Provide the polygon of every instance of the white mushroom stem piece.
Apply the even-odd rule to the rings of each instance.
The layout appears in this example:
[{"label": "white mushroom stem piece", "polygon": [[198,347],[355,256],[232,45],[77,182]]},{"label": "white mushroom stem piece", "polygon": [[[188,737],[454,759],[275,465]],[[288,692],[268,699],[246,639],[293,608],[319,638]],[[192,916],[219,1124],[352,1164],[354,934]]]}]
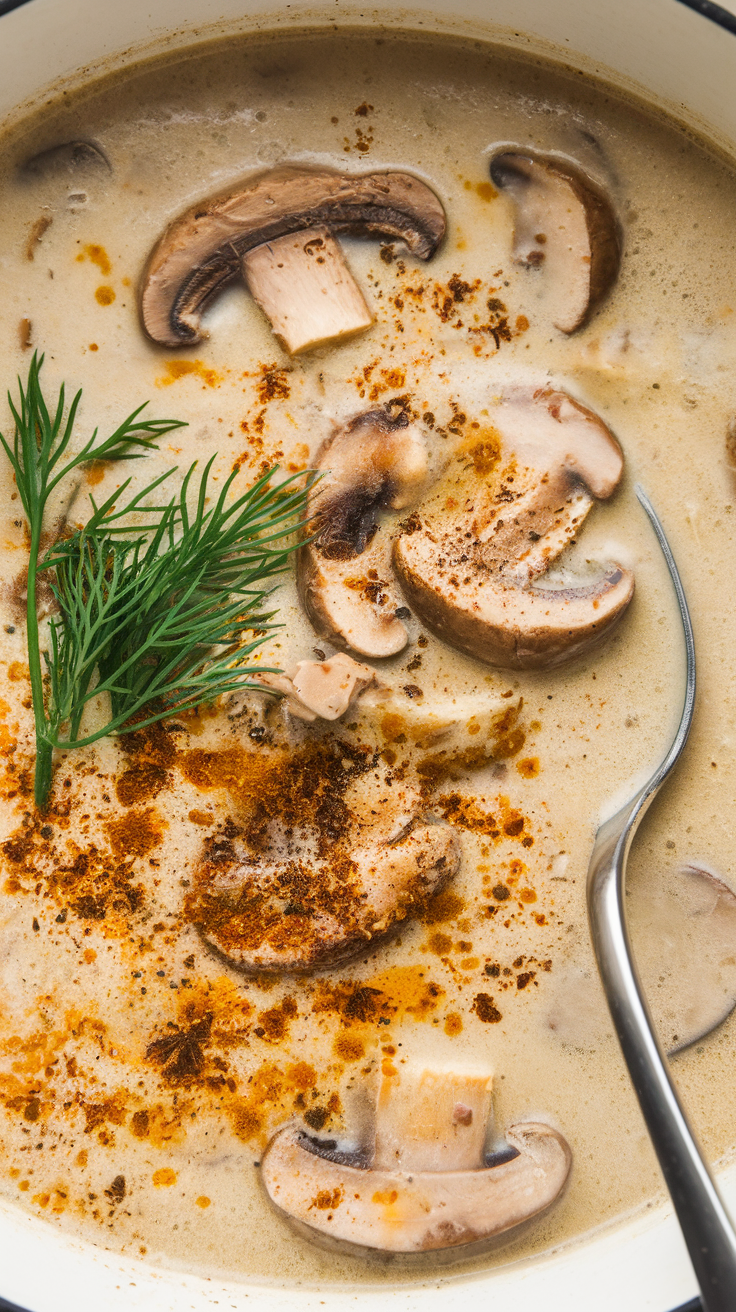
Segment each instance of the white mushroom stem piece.
[{"label": "white mushroom stem piece", "polygon": [[156,343],[167,346],[193,345],[206,335],[201,324],[202,311],[220,290],[241,275],[289,352],[293,354],[353,334],[369,326],[373,319],[335,238],[338,233],[403,240],[411,253],[426,261],[434,254],[445,233],[445,214],[439,199],[424,182],[400,171],[355,175],[324,169],[287,166],[247,179],[228,191],[198,202],[171,223],[150,254],[140,285],[140,315],[145,332]]},{"label": "white mushroom stem piece", "polygon": [[339,243],[324,227],[289,235],[257,247],[243,256],[242,269],[246,285],[271,324],[273,331],[292,355],[351,336],[368,328],[374,319],[360,290],[351,274]]},{"label": "white mushroom stem piece", "polygon": [[389,406],[357,416],[336,432],[319,450],[314,467],[324,476],[314,486],[308,506],[308,529],[311,540],[298,551],[297,576],[301,600],[317,632],[335,646],[375,658],[391,656],[402,650],[408,639],[407,629],[396,612],[402,604],[391,575],[390,542],[378,523],[380,511],[404,509],[417,499],[429,476],[429,458],[422,430],[409,420],[403,408]]},{"label": "white mushroom stem piece", "polygon": [[[535,582],[577,535],[596,499],[610,498],[622,477],[623,459],[619,444],[599,417],[560,390],[519,388],[504,395],[491,416],[498,457],[493,466],[486,456],[479,475],[457,474],[459,490],[449,502],[461,509],[447,513],[447,479],[438,486],[435,510],[424,506],[394,543],[393,563],[406,599],[422,621],[451,645],[491,664],[509,668],[554,667],[604,639],[621,617],[633,594],[633,575],[618,564],[607,565],[596,577],[561,587],[541,587]],[[472,459],[473,451],[460,453],[460,460]]]},{"label": "white mushroom stem piece", "polygon": [[344,653],[338,653],[326,661],[301,661],[281,674],[257,674],[251,677],[251,682],[260,684],[270,691],[281,694],[290,713],[297,718],[311,723],[319,719],[335,721],[341,718],[367,689],[377,684],[375,671],[369,666],[355,661]]},{"label": "white mushroom stem piece", "polygon": [[617,279],[621,256],[621,242],[618,222],[609,198],[574,165],[563,159],[520,151],[508,150],[495,156],[490,165],[491,178],[498,188],[509,195],[515,209],[514,256],[516,262],[532,271],[539,281],[538,293],[541,311],[560,331],[570,334],[585,324]]},{"label": "white mushroom stem piece", "polygon": [[507,1130],[508,1150],[489,1158],[484,1151],[490,1107],[491,1077],[474,1073],[391,1068],[382,1078],[376,1109],[374,1146],[362,1166],[324,1148],[293,1125],[285,1128],[270,1142],[261,1164],[262,1181],[273,1205],[305,1236],[329,1244],[403,1255],[457,1249],[457,1258],[467,1255],[467,1246],[484,1242],[545,1210],[559,1195],[570,1171],[571,1153],[564,1139],[546,1124],[520,1123]]}]

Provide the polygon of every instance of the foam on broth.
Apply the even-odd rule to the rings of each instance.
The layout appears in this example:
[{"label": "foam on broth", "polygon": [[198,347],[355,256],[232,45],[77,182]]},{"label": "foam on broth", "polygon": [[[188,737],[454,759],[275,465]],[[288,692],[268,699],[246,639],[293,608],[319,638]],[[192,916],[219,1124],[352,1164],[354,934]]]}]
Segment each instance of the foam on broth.
[{"label": "foam on broth", "polygon": [[[189,420],[134,477],[218,453],[218,479],[238,463],[243,489],[271,461],[305,469],[335,420],[400,394],[433,420],[438,445],[472,428],[507,381],[552,380],[598,411],[622,441],[628,476],[614,503],[596,508],[575,550],[581,560],[615,558],[635,569],[638,595],[618,632],[601,651],[550,674],[494,671],[445,649],[414,622],[409,648],[381,666],[406,722],[383,728],[388,748],[413,770],[429,749],[412,746],[412,716],[432,713],[497,731],[495,758],[485,769],[456,769],[435,780],[434,804],[459,825],[465,859],[450,896],[356,964],[307,979],[247,979],[206,950],[183,912],[202,838],[238,809],[239,782],[282,738],[278,711],[270,711],[265,743],[253,718],[213,713],[61,759],[50,816],[35,822],[28,792],[32,732],[20,600],[26,543],[10,477],[3,467],[2,650],[4,892],[0,904],[0,1189],[34,1214],[114,1248],[201,1272],[323,1283],[421,1279],[422,1272],[333,1257],[290,1234],[265,1203],[255,1167],[267,1136],[294,1113],[325,1134],[349,1129],[382,1054],[486,1063],[495,1071],[495,1128],[535,1115],[548,1116],[570,1141],[575,1163],[567,1194],[532,1228],[471,1265],[475,1269],[547,1249],[663,1196],[659,1175],[600,999],[588,1024],[563,1036],[548,1023],[581,975],[595,975],[585,919],[585,871],[600,808],[648,772],[674,724],[682,669],[675,614],[661,557],[630,488],[640,478],[664,521],[684,577],[699,641],[701,702],[686,760],[645,824],[631,860],[631,896],[651,868],[699,857],[733,880],[730,816],[733,795],[734,631],[729,586],[734,545],[732,475],[725,459],[725,432],[735,408],[736,288],[731,248],[736,215],[736,182],[730,170],[674,127],[578,75],[457,41],[333,34],[228,41],[79,90],[1,142],[0,331],[6,383],[28,367],[27,341],[45,353],[45,387],[84,387],[79,429],[109,428],[149,396],[153,413]],[[403,168],[433,185],[449,212],[449,239],[429,266],[364,242],[344,242],[351,266],[377,316],[372,330],[341,346],[289,361],[242,286],[227,291],[206,315],[211,337],[194,351],[164,352],[145,341],[136,317],[136,282],[150,248],[168,221],[197,198],[284,160],[356,169]],[[570,339],[535,323],[528,279],[510,263],[512,212],[487,181],[489,152],[507,142],[567,153],[611,189],[626,235],[619,284],[590,326]],[[730,1154],[736,1140],[731,1023],[674,1062],[677,1080],[710,1159]],[[16,166],[38,151],[70,139],[95,140],[113,169],[23,177]],[[284,664],[321,648],[287,579],[278,595],[284,626],[262,658]],[[502,302],[511,340],[483,331],[490,297]],[[375,731],[367,711],[339,731],[354,746]],[[92,468],[87,481],[97,497],[115,487],[118,471]],[[208,1025],[168,1055],[153,1042],[189,1031],[209,1015]]]}]

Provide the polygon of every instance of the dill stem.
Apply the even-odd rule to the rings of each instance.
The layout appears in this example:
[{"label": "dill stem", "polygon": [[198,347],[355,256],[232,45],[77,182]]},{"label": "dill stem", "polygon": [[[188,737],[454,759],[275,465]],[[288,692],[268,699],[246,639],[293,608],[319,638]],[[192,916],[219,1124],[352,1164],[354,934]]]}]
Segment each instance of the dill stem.
[{"label": "dill stem", "polygon": [[37,573],[42,527],[42,516],[33,516],[31,522],[30,556],[27,579],[27,643],[32,702],[34,714],[36,747],[34,794],[37,807],[41,810],[45,809],[51,787],[53,747],[45,732],[47,724],[44,700],[43,678],[37,610]]}]

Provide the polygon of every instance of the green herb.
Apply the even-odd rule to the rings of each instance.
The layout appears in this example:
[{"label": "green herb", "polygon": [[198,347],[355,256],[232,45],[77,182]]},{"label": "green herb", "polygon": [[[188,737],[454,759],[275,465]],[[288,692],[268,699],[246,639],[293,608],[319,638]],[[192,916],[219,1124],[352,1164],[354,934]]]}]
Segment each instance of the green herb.
[{"label": "green herb", "polygon": [[[142,405],[108,438],[98,443],[97,430],[77,455],[63,459],[70,443],[81,392],[76,395],[66,418],[63,386],[52,417],[44,400],[38,377],[43,359],[33,358],[25,391],[20,381],[20,408],[9,399],[17,430],[13,447],[0,435],[11,464],[30,529],[27,616],[29,662],[36,733],[35,802],[43,808],[51,786],[53,748],[88,745],[108,734],[129,732],[245,686],[242,669],[252,651],[264,642],[274,614],[263,611],[268,594],[261,585],[285,568],[307,494],[290,479],[273,488],[271,469],[248,491],[228,504],[235,471],[224,483],[214,504],[208,507],[208,483],[214,456],[195,485],[193,465],[186,475],[178,495],[162,506],[149,505],[146,500],[173,471],[167,471],[121,506],[130,479],[99,508],[91,497],[92,513],[84,527],[58,539],[45,555],[40,555],[45,512],[51,495],[72,470],[92,461],[132,459],[156,449],[154,439],[182,425],[178,420],[141,420]],[[37,612],[37,581],[40,572],[47,570],[59,612],[50,620],[44,679]],[[110,716],[102,726],[82,733],[84,709],[102,694],[107,694]],[[131,525],[131,514],[145,515],[147,523]]]}]

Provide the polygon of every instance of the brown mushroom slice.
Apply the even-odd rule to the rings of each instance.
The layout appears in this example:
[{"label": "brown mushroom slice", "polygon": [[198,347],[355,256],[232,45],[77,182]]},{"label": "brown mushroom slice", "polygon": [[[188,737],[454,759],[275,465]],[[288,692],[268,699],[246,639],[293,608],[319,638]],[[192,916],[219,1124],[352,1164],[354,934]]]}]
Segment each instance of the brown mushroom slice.
[{"label": "brown mushroom slice", "polygon": [[220,852],[199,868],[196,893],[190,900],[190,914],[205,939],[233,964],[246,971],[307,972],[345,961],[361,952],[369,943],[389,933],[422,907],[457,871],[460,853],[458,838],[448,826],[419,825],[393,843],[373,843],[344,852],[336,850],[329,859],[260,861],[232,846],[229,857]]},{"label": "brown mushroom slice", "polygon": [[255,674],[250,681],[259,683],[269,690],[283,695],[287,707],[292,715],[307,722],[319,720],[336,721],[342,717],[368,688],[376,685],[376,673],[371,667],[355,661],[346,654],[338,653],[326,661],[299,661],[287,672],[280,674]]},{"label": "brown mushroom slice", "polygon": [[454,584],[446,571],[437,568],[437,546],[424,535],[417,534],[407,540],[399,539],[395,560],[403,590],[409,604],[428,627],[450,645],[492,665],[514,669],[549,668],[562,664],[603,641],[620,619],[634,594],[633,574],[614,563],[595,581],[576,588],[495,588],[476,573],[465,583]]},{"label": "brown mushroom slice", "polygon": [[558,665],[603,640],[623,614],[634,592],[633,574],[613,563],[593,578],[558,587],[542,587],[536,582],[578,533],[595,500],[611,496],[621,477],[624,462],[619,444],[599,417],[564,393],[551,388],[515,388],[502,398],[492,415],[495,434],[502,439],[507,479],[497,472],[474,487],[472,496],[458,494],[450,500],[467,508],[448,520],[444,483],[438,486],[436,515],[427,507],[423,522],[417,514],[393,544],[393,563],[406,600],[423,622],[448,644],[491,664],[513,669]]},{"label": "brown mushroom slice", "polygon": [[272,1138],[261,1163],[261,1177],[268,1196],[283,1217],[308,1239],[359,1250],[408,1255],[456,1249],[458,1259],[468,1255],[468,1245],[478,1245],[544,1211],[559,1195],[570,1171],[571,1153],[564,1139],[548,1125],[530,1122],[512,1126],[507,1132],[508,1148],[490,1159],[483,1153],[490,1106],[490,1078],[474,1074],[401,1069],[401,1075],[383,1076],[376,1109],[375,1143],[366,1165],[353,1164],[338,1154],[322,1155],[319,1143],[291,1125]]},{"label": "brown mushroom slice", "polygon": [[427,480],[430,461],[421,428],[410,423],[403,408],[394,413],[390,407],[358,415],[326,442],[318,453],[315,468],[325,476],[315,484],[309,503],[309,531],[313,539],[300,549],[297,562],[297,579],[302,602],[316,631],[334,646],[376,658],[392,656],[403,649],[408,639],[407,629],[396,613],[401,604],[391,573],[390,543],[378,525],[380,511],[403,509],[416,499]]},{"label": "brown mushroom slice", "polygon": [[[167,229],[151,253],[140,285],[140,312],[144,330],[155,343],[168,346],[193,345],[204,336],[201,324],[202,310],[219,291],[242,272],[289,350],[297,351],[369,326],[370,314],[333,238],[338,233],[404,240],[411,253],[425,260],[433,255],[445,233],[445,211],[435,193],[422,181],[400,171],[353,175],[326,169],[285,166],[243,181],[237,187],[197,203],[180,216]],[[312,292],[321,304],[319,309],[309,302]],[[303,313],[295,313],[299,301]]]},{"label": "brown mushroom slice", "polygon": [[489,168],[494,185],[509,195],[515,207],[514,256],[516,262],[535,272],[540,281],[539,294],[543,312],[560,331],[569,334],[584,325],[607,294],[617,278],[621,257],[621,241],[619,227],[610,199],[591,181],[566,160],[524,151],[505,151],[494,157]]},{"label": "brown mushroom slice", "polygon": [[[671,1056],[702,1040],[727,1020],[736,1007],[736,893],[708,869],[691,864],[674,871],[670,866],[648,866],[641,879],[632,882],[627,897],[627,917],[638,975],[661,1043]],[[596,971],[572,965],[558,974],[552,988],[546,1023],[561,1041],[584,1049],[599,1045],[611,1032],[610,1016]]]},{"label": "brown mushroom slice", "polygon": [[632,889],[628,910],[634,954],[640,977],[661,1041],[671,1053],[689,1047],[722,1023],[736,1007],[736,893],[711,871],[691,864],[677,871],[664,867],[658,872],[650,872]]}]

